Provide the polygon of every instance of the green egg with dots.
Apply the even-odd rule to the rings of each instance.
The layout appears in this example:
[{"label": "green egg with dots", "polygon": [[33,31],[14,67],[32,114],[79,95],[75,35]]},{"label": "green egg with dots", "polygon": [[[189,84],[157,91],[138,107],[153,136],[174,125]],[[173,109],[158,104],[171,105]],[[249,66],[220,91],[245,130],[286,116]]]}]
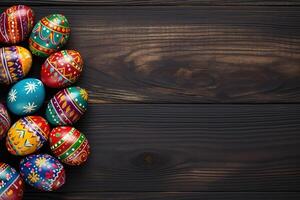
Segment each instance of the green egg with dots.
[{"label": "green egg with dots", "polygon": [[60,91],[51,98],[47,106],[46,111],[46,117],[49,123],[55,126],[68,125],[72,125],[78,121],[85,112],[87,110],[88,102],[88,94],[86,90],[80,87],[69,87]]}]

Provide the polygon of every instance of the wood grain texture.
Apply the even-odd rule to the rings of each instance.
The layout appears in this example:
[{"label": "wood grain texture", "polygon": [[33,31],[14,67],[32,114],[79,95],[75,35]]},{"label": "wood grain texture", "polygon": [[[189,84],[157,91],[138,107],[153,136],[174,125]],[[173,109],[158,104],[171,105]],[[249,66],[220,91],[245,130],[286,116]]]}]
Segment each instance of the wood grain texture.
[{"label": "wood grain texture", "polygon": [[43,200],[54,200],[52,199],[61,200],[65,200],[69,199],[76,200],[82,199],[89,200],[135,200],[171,200],[197,200],[201,199],[210,200],[254,200],[287,200],[285,199],[294,200],[298,200],[300,197],[299,193],[284,192],[278,193],[272,193],[264,192],[260,193],[238,192],[240,193],[222,192],[209,193],[205,192],[144,192],[115,192],[99,193],[95,193],[89,192],[91,193],[50,193],[46,194],[36,193],[31,193],[26,196],[23,200],[40,200],[42,195]]},{"label": "wood grain texture", "polygon": [[[231,192],[241,191],[246,192],[299,192],[300,176],[300,147],[300,120],[299,116],[300,105],[185,105],[146,104],[110,105],[91,105],[86,114],[76,127],[85,133],[91,144],[91,155],[87,164],[81,167],[67,167],[67,183],[59,192],[71,193],[76,192],[80,193],[107,192],[199,192],[204,191],[216,192],[220,191]],[[8,155],[3,146],[1,148],[0,161],[6,161],[18,169],[18,158]]]},{"label": "wood grain texture", "polygon": [[249,103],[261,103],[300,102],[300,8],[295,7],[150,7],[91,7],[34,7],[39,19],[44,15],[56,12],[66,14],[72,26],[72,35],[67,48],[75,48],[81,52],[85,60],[85,69],[80,84],[90,90],[91,102],[96,103],[165,103],[169,102],[178,103],[232,103],[236,102]]},{"label": "wood grain texture", "polygon": [[300,5],[300,2],[297,0],[42,0],[44,1],[36,0],[23,0],[19,1],[13,0],[1,0],[0,5],[9,5],[18,4],[22,3],[30,5],[46,5],[44,6],[53,5],[89,5],[112,6],[150,6],[148,5],[155,6],[183,6],[181,5],[188,6],[205,6],[209,5],[214,6],[220,6],[220,5],[224,6],[257,5]]}]

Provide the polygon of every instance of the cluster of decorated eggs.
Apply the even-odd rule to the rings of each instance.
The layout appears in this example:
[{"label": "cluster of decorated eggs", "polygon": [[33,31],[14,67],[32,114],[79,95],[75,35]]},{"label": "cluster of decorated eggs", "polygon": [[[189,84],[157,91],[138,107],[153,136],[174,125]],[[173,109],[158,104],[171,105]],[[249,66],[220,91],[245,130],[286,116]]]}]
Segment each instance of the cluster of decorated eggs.
[{"label": "cluster of decorated eggs", "polygon": [[[24,181],[35,188],[45,191],[51,191],[60,188],[65,182],[65,171],[62,163],[69,165],[80,165],[87,161],[90,151],[89,143],[84,134],[72,126],[77,122],[87,109],[88,99],[88,94],[86,90],[77,86],[70,86],[78,80],[83,68],[83,60],[79,52],[72,50],[60,50],[68,41],[70,33],[70,26],[66,17],[60,14],[53,14],[40,19],[34,27],[34,12],[29,6],[17,5],[7,9],[0,15],[0,45],[11,45],[0,48],[0,84],[12,85],[6,99],[6,106],[0,102],[0,139],[5,139],[6,149],[14,156],[25,156],[20,163],[20,174],[7,164],[0,162],[0,199],[23,199]],[[24,78],[28,75],[33,62],[32,55],[43,57],[47,57],[41,68],[41,75],[40,80],[36,78]],[[61,89],[48,102],[45,111],[45,118],[33,114],[43,107],[47,87]],[[48,142],[53,156],[46,154],[38,154],[38,150]],[[15,45],[28,39],[29,49]],[[16,122],[12,123],[9,112],[14,115],[21,117]]]}]

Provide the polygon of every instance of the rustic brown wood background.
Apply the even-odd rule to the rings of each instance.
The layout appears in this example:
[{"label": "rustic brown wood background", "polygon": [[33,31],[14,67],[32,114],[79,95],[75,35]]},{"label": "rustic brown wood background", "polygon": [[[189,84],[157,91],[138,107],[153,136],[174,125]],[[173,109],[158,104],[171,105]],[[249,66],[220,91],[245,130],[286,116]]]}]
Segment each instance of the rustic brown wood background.
[{"label": "rustic brown wood background", "polygon": [[[53,193],[41,193],[27,186],[25,196],[27,200],[46,199],[161,200],[170,199],[174,200],[223,199],[229,200],[246,199],[268,199],[283,200],[300,198],[300,36],[300,1],[296,0],[163,0],[123,0],[58,0],[50,1],[26,0],[20,1],[0,0],[0,10],[20,2],[32,6],[36,13],[38,19],[52,13],[63,13],[68,17],[72,28],[72,36],[66,48],[80,50],[85,60],[84,72],[78,85],[87,88],[90,94],[90,106],[88,111],[76,127],[86,134],[91,144],[92,154],[87,164],[78,168],[67,167],[67,184],[60,190]],[[19,159],[9,155],[1,143],[0,160],[17,167]],[[43,59],[35,58],[30,77],[38,77]],[[0,87],[1,100],[5,99],[8,88]],[[56,91],[50,90],[48,96],[53,95]]]}]

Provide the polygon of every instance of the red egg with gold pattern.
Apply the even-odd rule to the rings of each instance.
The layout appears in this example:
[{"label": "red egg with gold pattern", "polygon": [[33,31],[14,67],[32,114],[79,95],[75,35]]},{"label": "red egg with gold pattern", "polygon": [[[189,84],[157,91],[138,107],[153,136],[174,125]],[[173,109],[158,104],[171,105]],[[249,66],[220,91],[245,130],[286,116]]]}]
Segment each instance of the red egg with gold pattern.
[{"label": "red egg with gold pattern", "polygon": [[74,50],[63,50],[61,51],[60,51],[50,55],[46,60],[42,66],[41,73],[41,79],[43,83],[47,86],[51,88],[61,88],[69,86],[77,81],[82,71],[83,65],[83,60],[79,52],[78,52]]},{"label": "red egg with gold pattern", "polygon": [[3,12],[0,17],[0,43],[13,44],[15,44],[25,40],[28,37],[32,30],[34,24],[34,20],[35,16],[33,11],[30,7],[23,5],[17,5],[10,7]]},{"label": "red egg with gold pattern", "polygon": [[88,141],[83,133],[82,133],[73,127],[67,126],[61,126],[53,129],[50,134],[49,139],[50,148],[55,156],[64,163],[70,165],[80,165],[87,161],[87,159],[90,153],[90,147]]}]

